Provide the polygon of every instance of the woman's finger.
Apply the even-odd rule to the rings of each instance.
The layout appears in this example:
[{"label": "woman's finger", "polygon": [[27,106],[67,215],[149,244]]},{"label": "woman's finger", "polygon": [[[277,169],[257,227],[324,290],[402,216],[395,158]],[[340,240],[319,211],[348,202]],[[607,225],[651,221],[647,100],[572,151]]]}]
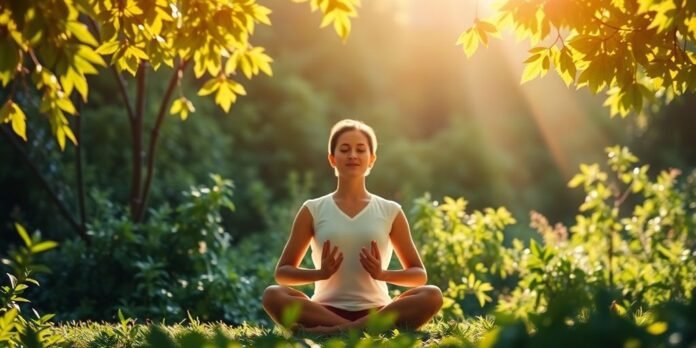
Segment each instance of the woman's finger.
[{"label": "woman's finger", "polygon": [[362,248],[361,252],[362,252],[366,259],[373,260],[377,260],[371,252],[369,252],[364,248]]},{"label": "woman's finger", "polygon": [[379,260],[380,259],[380,255],[379,250],[375,241],[372,241],[372,245],[371,243],[372,248],[372,252],[375,258]]},{"label": "woman's finger", "polygon": [[334,260],[336,257],[336,255],[338,251],[338,247],[336,247],[338,246],[334,247],[331,253],[330,258],[332,260]]},{"label": "woman's finger", "polygon": [[323,243],[322,253],[322,257],[323,259],[326,255],[328,250],[328,245],[329,241],[327,240]]},{"label": "woman's finger", "polygon": [[366,263],[367,263],[372,267],[378,267],[379,264],[376,259],[369,254],[364,250],[363,250],[361,254]]}]

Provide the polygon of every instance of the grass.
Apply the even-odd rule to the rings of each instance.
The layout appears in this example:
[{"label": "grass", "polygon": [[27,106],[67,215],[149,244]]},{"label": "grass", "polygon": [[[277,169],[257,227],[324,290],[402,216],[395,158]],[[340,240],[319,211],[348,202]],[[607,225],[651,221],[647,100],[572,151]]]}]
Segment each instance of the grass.
[{"label": "grass", "polygon": [[278,328],[269,328],[246,323],[234,327],[221,322],[213,323],[202,323],[197,320],[190,320],[177,324],[169,325],[137,323],[131,319],[117,323],[73,322],[59,324],[53,327],[54,334],[58,334],[66,340],[60,346],[80,348],[105,347],[207,347],[225,347],[246,346],[275,347],[279,346],[292,347],[351,347],[355,346],[406,347],[418,346],[431,347],[449,346],[464,347],[472,347],[479,343],[485,334],[495,327],[491,317],[476,317],[460,322],[447,322],[437,319],[417,331],[401,331],[394,329],[381,332],[371,329],[348,332],[336,335],[317,335],[306,333],[292,335]]}]

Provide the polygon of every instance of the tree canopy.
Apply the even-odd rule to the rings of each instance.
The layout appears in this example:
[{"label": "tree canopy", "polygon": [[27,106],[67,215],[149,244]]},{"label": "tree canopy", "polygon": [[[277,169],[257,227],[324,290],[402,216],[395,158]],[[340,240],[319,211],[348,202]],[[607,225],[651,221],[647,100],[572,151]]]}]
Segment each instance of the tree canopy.
[{"label": "tree canopy", "polygon": [[[0,81],[3,87],[11,86],[9,97],[0,108],[0,123],[11,123],[15,133],[26,140],[26,115],[15,99],[19,81],[24,87],[33,86],[41,95],[40,112],[47,115],[54,135],[61,148],[65,149],[66,139],[77,145],[77,140],[70,126],[66,115],[77,115],[78,111],[71,97],[76,93],[85,103],[88,99],[89,87],[87,76],[100,73],[99,68],[112,66],[124,90],[121,73],[127,73],[135,77],[143,76],[148,65],[157,70],[164,67],[175,70],[160,110],[160,116],[169,106],[169,112],[185,119],[196,109],[179,87],[179,96],[169,105],[171,92],[175,88],[188,64],[192,62],[194,77],[205,80],[198,95],[214,95],[215,102],[227,113],[238,96],[246,94],[240,74],[249,79],[261,73],[272,75],[270,64],[272,60],[263,47],[252,45],[251,40],[257,25],[270,25],[270,9],[253,0],[239,1],[226,0],[208,1],[185,0],[181,1],[155,0],[140,1],[130,0],[53,0],[16,1],[2,0],[0,5]],[[357,0],[310,0],[312,11],[320,10],[323,16],[322,26],[333,25],[337,33],[345,40],[350,31],[350,18],[356,15]],[[130,119],[136,118],[138,111],[127,105]]]},{"label": "tree canopy", "polygon": [[696,2],[684,0],[505,0],[500,2],[492,18],[480,19],[476,13],[473,25],[459,37],[457,44],[462,46],[467,56],[472,56],[480,45],[487,46],[490,36],[499,37],[502,30],[511,28],[518,39],[528,39],[531,47],[521,79],[522,83],[544,76],[552,67],[568,86],[587,87],[594,93],[606,91],[607,97],[605,105],[610,108],[611,115],[627,116],[631,111],[642,112],[654,105],[660,105],[659,101],[669,102],[676,96],[696,91],[696,54],[694,50],[696,38]]}]

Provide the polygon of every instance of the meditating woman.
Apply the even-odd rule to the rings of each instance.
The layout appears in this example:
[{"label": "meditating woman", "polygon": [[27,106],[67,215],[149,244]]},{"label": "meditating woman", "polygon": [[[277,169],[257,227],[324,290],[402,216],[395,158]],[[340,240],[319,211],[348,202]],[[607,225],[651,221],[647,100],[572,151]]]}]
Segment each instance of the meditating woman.
[{"label": "meditating woman", "polygon": [[[442,293],[436,286],[426,285],[427,274],[411,236],[407,220],[399,204],[370,193],[366,189],[365,179],[376,162],[377,139],[371,127],[359,121],[345,119],[335,124],[330,133],[328,148],[328,159],[338,179],[336,190],[324,196],[306,201],[297,214],[290,235],[275,270],[275,278],[278,284],[268,287],[263,294],[263,307],[275,322],[281,323],[283,310],[296,303],[300,306],[300,314],[296,324],[301,329],[318,332],[331,332],[363,327],[371,310],[381,313],[393,313],[396,318],[395,326],[413,329],[420,327],[432,318],[442,306]],[[411,288],[393,299],[388,294],[387,283]],[[315,269],[299,268],[301,261],[310,246]],[[316,283],[312,298],[290,286]],[[387,270],[392,254],[394,250],[402,266],[401,270]]]}]

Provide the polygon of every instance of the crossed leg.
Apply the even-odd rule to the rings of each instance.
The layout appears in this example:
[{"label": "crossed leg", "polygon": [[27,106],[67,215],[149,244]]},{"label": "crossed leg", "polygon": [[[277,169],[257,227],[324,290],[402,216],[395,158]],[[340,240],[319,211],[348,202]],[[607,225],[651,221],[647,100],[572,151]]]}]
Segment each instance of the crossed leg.
[{"label": "crossed leg", "polygon": [[341,317],[323,306],[310,300],[309,297],[300,291],[289,287],[277,285],[267,287],[263,295],[262,302],[264,309],[276,323],[282,324],[282,318],[283,310],[294,303],[300,303],[300,315],[296,323],[304,327],[329,326],[335,326],[349,323],[350,321]]},{"label": "crossed leg", "polygon": [[[438,287],[431,285],[425,285],[409,289],[397,297],[389,304],[378,311],[378,314],[396,313],[395,326],[408,329],[417,329],[429,321],[440,309],[443,303],[443,296],[441,291]],[[367,316],[355,321],[328,328],[325,332],[341,331],[353,328],[360,328],[364,327],[368,320]]]},{"label": "crossed leg", "polygon": [[[270,286],[265,291],[263,297],[263,307],[275,322],[280,323],[283,309],[296,302],[301,304],[301,312],[297,323],[307,328],[315,327],[317,332],[333,332],[364,327],[367,322],[367,316],[352,322],[339,316],[321,305],[312,301],[303,292],[284,286]],[[378,311],[379,314],[396,313],[396,326],[412,329],[416,329],[430,320],[441,308],[443,301],[442,293],[438,287],[430,285],[426,285],[410,289],[398,296],[389,304]]]}]

